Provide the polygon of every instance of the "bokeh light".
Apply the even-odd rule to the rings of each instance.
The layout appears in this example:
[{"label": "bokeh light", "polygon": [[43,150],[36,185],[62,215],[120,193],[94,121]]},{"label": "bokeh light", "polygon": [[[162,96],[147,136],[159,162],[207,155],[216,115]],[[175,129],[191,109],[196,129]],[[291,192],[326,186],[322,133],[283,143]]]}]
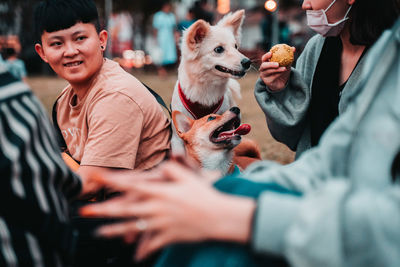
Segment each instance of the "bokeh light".
[{"label": "bokeh light", "polygon": [[272,0],[267,0],[265,3],[265,9],[271,12],[273,12],[277,9],[277,5],[276,1]]},{"label": "bokeh light", "polygon": [[230,10],[230,0],[218,0],[217,9],[217,11],[221,14],[225,14],[229,12]]}]

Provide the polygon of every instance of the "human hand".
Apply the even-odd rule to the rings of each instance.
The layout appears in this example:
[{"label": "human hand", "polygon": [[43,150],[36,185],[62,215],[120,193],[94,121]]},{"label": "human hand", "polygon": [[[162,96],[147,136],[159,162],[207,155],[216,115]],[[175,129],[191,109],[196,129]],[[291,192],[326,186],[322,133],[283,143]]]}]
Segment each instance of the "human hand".
[{"label": "human hand", "polygon": [[279,63],[275,62],[271,62],[269,61],[272,55],[271,52],[268,52],[262,56],[262,63],[259,69],[260,73],[260,77],[262,80],[268,87],[272,91],[279,91],[285,88],[286,85],[290,76],[291,66],[285,67],[279,67]]},{"label": "human hand", "polygon": [[[138,261],[161,248],[170,244],[180,242],[195,242],[209,239],[222,240],[227,240],[244,243],[250,239],[251,218],[255,208],[255,201],[247,198],[241,198],[223,194],[215,190],[209,183],[205,183],[199,174],[175,162],[169,162],[161,166],[159,173],[149,172],[137,173],[133,184],[127,177],[111,179],[98,178],[104,183],[118,191],[122,192],[122,195],[101,203],[89,205],[81,209],[80,214],[87,217],[114,217],[126,219],[124,222],[103,226],[96,232],[101,236],[110,238],[115,237],[121,237],[127,242],[133,242],[141,235],[135,257]],[[160,175],[164,179],[154,179]]]},{"label": "human hand", "polygon": [[90,198],[97,196],[98,192],[104,189],[106,194],[111,193],[116,191],[111,188],[108,188],[107,183],[102,180],[104,180],[116,177],[125,179],[131,183],[135,180],[132,179],[134,174],[138,171],[134,170],[121,170],[103,167],[93,166],[80,166],[77,171],[81,179],[82,183],[82,189],[80,197],[85,199]]},{"label": "human hand", "polygon": [[81,179],[82,187],[79,198],[84,199],[89,199],[96,196],[97,193],[103,188],[103,184],[102,184],[98,182],[98,178],[104,176],[106,171],[103,168],[99,169],[95,167],[89,166],[90,167],[84,166],[82,166],[77,169],[77,173],[78,173]]}]

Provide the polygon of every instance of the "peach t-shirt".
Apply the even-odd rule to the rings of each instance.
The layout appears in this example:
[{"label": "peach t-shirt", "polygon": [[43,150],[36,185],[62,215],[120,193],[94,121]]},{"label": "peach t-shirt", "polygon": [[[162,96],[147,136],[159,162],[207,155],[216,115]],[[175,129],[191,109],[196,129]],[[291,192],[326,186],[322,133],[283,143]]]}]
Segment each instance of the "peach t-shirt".
[{"label": "peach t-shirt", "polygon": [[98,75],[82,100],[78,100],[70,85],[65,88],[58,99],[57,106],[57,121],[71,156],[82,165],[132,169],[148,169],[163,161],[170,147],[170,136],[169,121],[163,110],[154,97],[136,78],[126,72],[114,61],[106,59]]}]

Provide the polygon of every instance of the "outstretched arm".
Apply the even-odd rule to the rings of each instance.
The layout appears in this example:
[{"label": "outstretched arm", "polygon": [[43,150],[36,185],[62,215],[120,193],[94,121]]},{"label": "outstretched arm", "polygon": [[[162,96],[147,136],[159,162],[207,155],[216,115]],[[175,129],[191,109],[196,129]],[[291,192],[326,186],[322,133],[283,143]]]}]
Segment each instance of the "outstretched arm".
[{"label": "outstretched arm", "polygon": [[170,244],[181,242],[194,242],[208,240],[222,240],[243,243],[249,242],[252,217],[255,207],[255,202],[252,198],[238,197],[222,193],[214,189],[207,179],[210,173],[201,173],[195,172],[174,162],[170,162],[165,164],[159,169],[148,172],[137,173],[135,177],[135,184],[131,182],[131,175],[120,175],[111,179],[101,179],[102,183],[124,194],[120,197],[101,203],[88,206],[81,210],[82,216],[105,217],[117,217],[129,219],[122,223],[105,226],[99,229],[98,233],[106,237],[122,237],[128,242],[135,241],[140,233],[142,237],[136,255],[136,259],[142,259],[151,253]]}]

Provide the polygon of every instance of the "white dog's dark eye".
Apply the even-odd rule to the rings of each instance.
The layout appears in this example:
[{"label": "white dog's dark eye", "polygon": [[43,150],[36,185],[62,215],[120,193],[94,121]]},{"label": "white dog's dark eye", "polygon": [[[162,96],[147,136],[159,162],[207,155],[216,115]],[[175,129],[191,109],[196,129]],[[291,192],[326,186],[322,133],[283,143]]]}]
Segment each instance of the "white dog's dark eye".
[{"label": "white dog's dark eye", "polygon": [[216,119],[216,117],[214,116],[209,116],[207,121],[211,121]]},{"label": "white dog's dark eye", "polygon": [[226,50],[221,46],[219,46],[215,48],[214,51],[219,54],[224,52]]},{"label": "white dog's dark eye", "polygon": [[235,49],[238,49],[238,45],[236,43],[235,45]]}]

